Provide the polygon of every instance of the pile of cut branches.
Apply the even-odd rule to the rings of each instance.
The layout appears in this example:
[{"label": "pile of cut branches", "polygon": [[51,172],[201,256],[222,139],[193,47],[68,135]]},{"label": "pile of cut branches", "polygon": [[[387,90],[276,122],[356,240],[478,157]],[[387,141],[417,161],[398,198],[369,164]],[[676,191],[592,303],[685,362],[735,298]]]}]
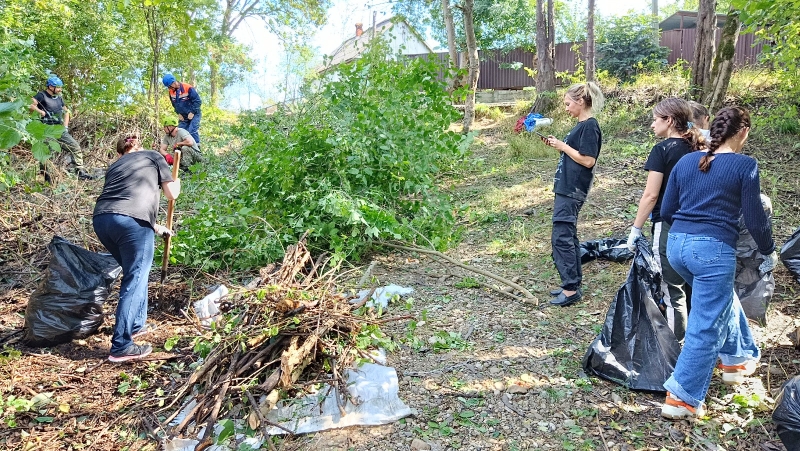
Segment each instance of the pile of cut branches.
[{"label": "pile of cut branches", "polygon": [[[181,414],[185,415],[170,432],[177,435],[190,432],[196,427],[207,425],[200,444],[210,443],[214,424],[221,418],[246,415],[251,428],[261,428],[267,437],[268,426],[276,426],[263,417],[284,394],[294,394],[314,384],[330,384],[340,402],[347,396],[346,380],[342,378],[342,370],[359,358],[369,359],[364,340],[357,340],[364,327],[406,317],[380,320],[363,308],[371,293],[356,304],[350,302],[354,297],[337,292],[335,282],[344,275],[335,268],[324,270],[326,261],[324,256],[314,261],[306,247],[304,238],[297,244],[288,248],[281,266],[272,264],[262,269],[259,277],[241,290],[231,294],[231,302],[222,324],[215,325],[217,343],[163,411],[170,409],[177,403],[192,407],[176,411],[163,422],[164,429]],[[369,336],[382,335],[374,328],[369,328]],[[265,399],[260,404],[256,400],[256,395]]]}]

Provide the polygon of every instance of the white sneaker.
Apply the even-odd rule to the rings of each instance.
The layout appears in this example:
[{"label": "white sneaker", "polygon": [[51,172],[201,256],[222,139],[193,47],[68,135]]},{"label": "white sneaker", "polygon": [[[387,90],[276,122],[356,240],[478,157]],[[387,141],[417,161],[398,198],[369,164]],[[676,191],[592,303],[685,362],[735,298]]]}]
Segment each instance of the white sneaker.
[{"label": "white sneaker", "polygon": [[670,392],[668,392],[662,407],[661,415],[666,418],[671,419],[698,418],[705,415],[703,403],[695,408],[686,403]]},{"label": "white sneaker", "polygon": [[718,367],[722,370],[722,380],[725,385],[737,385],[742,384],[747,376],[751,376],[756,370],[758,366],[758,359],[751,359],[741,364],[735,365],[724,365],[720,363]]}]

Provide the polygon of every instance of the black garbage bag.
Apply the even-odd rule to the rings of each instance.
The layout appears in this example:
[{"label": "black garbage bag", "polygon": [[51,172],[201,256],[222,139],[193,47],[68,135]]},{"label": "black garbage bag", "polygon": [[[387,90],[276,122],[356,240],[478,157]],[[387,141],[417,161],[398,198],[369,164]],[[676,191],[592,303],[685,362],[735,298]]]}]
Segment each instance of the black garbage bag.
[{"label": "black garbage bag", "polygon": [[664,392],[663,384],[673,372],[681,347],[656,303],[656,299],[661,299],[661,274],[658,270],[648,241],[643,238],[637,240],[635,256],[625,284],[618,291],[609,308],[602,331],[589,347],[583,359],[583,370],[632,389]]},{"label": "black garbage bag", "polygon": [[26,308],[23,340],[27,345],[40,347],[57,345],[76,339],[84,338],[96,332],[104,321],[103,306],[108,297],[110,286],[119,275],[122,269],[110,254],[98,254],[75,245],[56,235],[48,246],[51,255],[45,277],[31,297]]},{"label": "black garbage bag", "polygon": [[583,242],[580,243],[580,251],[581,265],[599,258],[616,262],[623,262],[632,259],[635,255],[626,247],[627,239],[616,239],[610,238]]},{"label": "black garbage bag", "polygon": [[758,247],[745,225],[743,220],[740,220],[740,233],[736,250],[736,276],[734,286],[735,292],[738,297],[747,318],[758,322],[762,325],[766,325],[766,311],[775,289],[775,282],[772,272],[761,275],[759,269],[766,257],[759,252]]},{"label": "black garbage bag", "polygon": [[780,251],[780,259],[798,283],[800,283],[800,227],[798,227],[782,247]]},{"label": "black garbage bag", "polygon": [[781,440],[788,451],[800,451],[800,376],[795,376],[784,384],[776,400],[776,406],[772,415],[773,421],[776,425],[778,434]]}]

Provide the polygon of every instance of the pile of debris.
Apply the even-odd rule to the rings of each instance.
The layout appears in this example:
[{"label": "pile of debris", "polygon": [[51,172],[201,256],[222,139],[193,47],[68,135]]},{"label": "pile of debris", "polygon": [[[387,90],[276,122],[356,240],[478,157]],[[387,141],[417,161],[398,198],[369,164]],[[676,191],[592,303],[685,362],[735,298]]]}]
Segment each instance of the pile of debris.
[{"label": "pile of debris", "polygon": [[260,276],[241,290],[230,292],[229,303],[222,302],[223,317],[212,326],[219,340],[169,404],[161,412],[181,406],[162,423],[161,427],[172,435],[190,435],[206,425],[199,444],[212,443],[213,426],[223,417],[246,418],[251,428],[263,431],[266,438],[270,426],[278,426],[264,417],[282,397],[297,395],[313,385],[327,384],[335,392],[342,411],[348,395],[343,369],[349,367],[356,358],[370,358],[367,352],[357,346],[355,339],[363,327],[370,324],[385,323],[363,307],[372,294],[353,304],[355,297],[337,292],[335,283],[342,275],[336,267],[325,269],[328,260],[323,256],[313,261],[303,238],[297,245],[289,247],[280,266],[272,264],[260,271]]}]

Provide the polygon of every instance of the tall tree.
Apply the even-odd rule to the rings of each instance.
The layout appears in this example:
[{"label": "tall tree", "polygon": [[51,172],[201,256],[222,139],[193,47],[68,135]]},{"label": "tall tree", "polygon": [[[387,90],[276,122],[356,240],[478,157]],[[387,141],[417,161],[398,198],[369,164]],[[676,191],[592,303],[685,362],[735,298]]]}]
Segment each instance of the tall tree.
[{"label": "tall tree", "polygon": [[[449,0],[441,0],[445,29],[446,27],[448,49],[450,60],[450,68],[454,70],[458,68],[458,51],[456,45],[456,36],[452,10]],[[451,83],[454,88],[456,83],[455,79]]]},{"label": "tall tree", "polygon": [[480,67],[477,42],[475,35],[473,10],[474,6],[474,0],[464,0],[462,7],[468,59],[468,81],[467,86],[469,90],[465,102],[465,106],[464,125],[463,129],[465,133],[469,132],[471,127],[474,116],[475,102],[475,97],[477,89]]},{"label": "tall tree", "polygon": [[553,13],[554,9],[553,0],[536,0],[536,50],[537,66],[536,81],[537,97],[532,110],[545,114],[549,112],[555,104],[555,92],[556,84],[554,58],[554,34],[555,30]]},{"label": "tall tree", "polygon": [[716,11],[716,0],[700,0],[698,11],[696,37],[693,61],[691,67],[690,97],[695,100],[702,101],[704,96],[704,88],[710,85],[710,75],[715,49]]},{"label": "tall tree", "polygon": [[718,111],[723,105],[733,70],[736,48],[736,44],[739,36],[741,25],[738,10],[730,10],[727,16],[726,22],[721,31],[721,37],[714,61],[713,68],[710,75],[709,83],[704,89],[704,102],[712,112]]},{"label": "tall tree", "polygon": [[211,54],[209,100],[212,105],[217,105],[219,100],[219,93],[225,88],[226,82],[221,75],[221,70],[228,55],[223,50],[227,44],[234,42],[233,35],[242,23],[249,18],[254,18],[262,20],[268,28],[277,35],[292,34],[301,34],[310,32],[310,26],[318,26],[324,23],[326,10],[329,5],[329,0],[295,0],[291,1],[275,0],[225,0],[221,14],[216,38],[217,50]]},{"label": "tall tree", "polygon": [[588,0],[587,38],[586,69],[586,77],[587,81],[595,81],[595,52],[596,48],[595,41],[595,13],[595,0]]}]

